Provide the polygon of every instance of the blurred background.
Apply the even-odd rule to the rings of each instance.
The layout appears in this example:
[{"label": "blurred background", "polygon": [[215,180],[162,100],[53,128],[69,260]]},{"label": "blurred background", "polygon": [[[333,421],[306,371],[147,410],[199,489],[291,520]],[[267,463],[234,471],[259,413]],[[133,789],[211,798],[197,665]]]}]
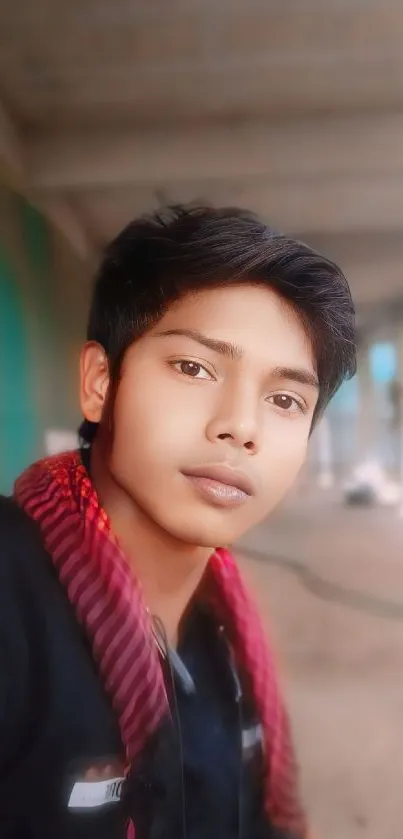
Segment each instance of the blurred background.
[{"label": "blurred background", "polygon": [[198,200],[249,207],[277,227],[319,248],[342,265],[352,286],[358,314],[359,360],[357,377],[341,389],[312,439],[308,465],[293,496],[273,519],[248,536],[238,549],[279,652],[301,764],[304,793],[319,839],[396,839],[403,835],[403,555],[403,398],[403,6],[400,0],[138,0],[38,0],[34,3],[3,1],[0,7],[0,491],[8,493],[18,472],[37,456],[74,444],[79,418],[77,407],[77,358],[84,332],[91,277],[104,244],[131,218],[164,202]]}]

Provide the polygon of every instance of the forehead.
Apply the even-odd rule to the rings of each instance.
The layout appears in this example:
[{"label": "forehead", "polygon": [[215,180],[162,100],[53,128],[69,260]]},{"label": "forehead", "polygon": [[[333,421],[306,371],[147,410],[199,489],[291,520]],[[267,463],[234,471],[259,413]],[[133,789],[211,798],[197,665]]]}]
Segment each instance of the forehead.
[{"label": "forehead", "polygon": [[303,364],[314,369],[315,363],[311,342],[300,317],[294,308],[268,287],[257,285],[242,284],[206,290],[193,294],[188,294],[171,306],[151,332],[159,332],[163,330],[187,329],[197,331],[211,338],[230,342],[239,346],[245,358],[264,360],[275,365],[290,366]]}]

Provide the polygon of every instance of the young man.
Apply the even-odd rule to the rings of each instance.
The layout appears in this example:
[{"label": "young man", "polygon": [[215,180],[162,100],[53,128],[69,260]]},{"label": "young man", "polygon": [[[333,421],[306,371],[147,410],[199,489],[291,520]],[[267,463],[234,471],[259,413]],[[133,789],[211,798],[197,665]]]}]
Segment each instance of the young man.
[{"label": "young man", "polygon": [[81,366],[82,452],[51,458],[33,466],[17,481],[14,498],[1,501],[0,624],[0,836],[22,839],[122,839],[126,835],[142,839],[303,839],[308,833],[299,803],[288,727],[271,659],[256,614],[226,546],[266,517],[292,485],[304,461],[311,428],[344,378],[355,372],[354,310],[346,280],[338,268],[303,245],[273,232],[253,216],[237,210],[178,208],[132,222],[108,248],[96,282]]}]

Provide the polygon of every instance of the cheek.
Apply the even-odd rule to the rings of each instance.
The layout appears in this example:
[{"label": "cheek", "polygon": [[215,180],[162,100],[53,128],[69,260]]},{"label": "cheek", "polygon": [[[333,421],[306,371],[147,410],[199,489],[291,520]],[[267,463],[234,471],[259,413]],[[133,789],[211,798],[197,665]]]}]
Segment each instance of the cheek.
[{"label": "cheek", "polygon": [[114,407],[114,461],[142,464],[151,470],[162,467],[164,463],[175,462],[187,450],[193,451],[196,444],[201,441],[196,440],[197,432],[202,426],[197,405],[188,399],[184,408],[181,400],[164,381],[147,385],[147,377],[141,377],[141,380],[123,379],[117,391]]},{"label": "cheek", "polygon": [[141,460],[146,450],[152,447],[161,445],[161,432],[164,421],[164,412],[161,407],[157,389],[144,386],[134,380],[130,381],[123,380],[118,390],[114,406],[114,455],[115,459]]},{"label": "cheek", "polygon": [[306,459],[307,453],[308,439],[309,429],[305,433],[296,433],[293,435],[289,435],[288,439],[284,439],[283,444],[279,444],[271,446],[265,452],[261,460],[267,464],[267,468],[263,476],[264,491],[267,496],[275,500],[280,500],[290,487],[291,488],[299,473]]}]

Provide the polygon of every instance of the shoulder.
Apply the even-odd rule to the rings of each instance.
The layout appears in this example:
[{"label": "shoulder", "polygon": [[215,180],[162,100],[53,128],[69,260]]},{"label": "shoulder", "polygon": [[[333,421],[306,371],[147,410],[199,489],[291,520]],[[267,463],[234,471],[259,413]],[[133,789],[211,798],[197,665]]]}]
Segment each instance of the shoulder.
[{"label": "shoulder", "polygon": [[45,549],[39,527],[19,506],[13,498],[0,496],[0,626],[4,626],[5,621],[19,622],[23,618],[24,625],[31,614],[36,612],[43,598],[42,594],[44,580],[53,572],[50,559]]},{"label": "shoulder", "polygon": [[4,772],[23,742],[31,718],[33,687],[33,665],[38,671],[38,652],[43,646],[40,629],[35,618],[36,600],[34,567],[36,555],[43,549],[40,537],[34,524],[13,499],[0,496],[0,709],[0,774]]},{"label": "shoulder", "polygon": [[4,624],[5,620],[10,618],[12,610],[16,615],[18,608],[18,603],[25,588],[24,579],[29,571],[30,559],[33,553],[41,549],[41,542],[35,527],[23,510],[19,508],[15,501],[11,498],[0,496],[0,626]]},{"label": "shoulder", "polygon": [[30,556],[34,552],[44,550],[39,529],[34,521],[22,510],[14,499],[0,495],[0,568],[6,568],[12,557],[15,561],[18,559],[23,560],[25,556]]},{"label": "shoulder", "polygon": [[45,545],[39,525],[20,507],[14,499],[0,496],[0,631],[9,638],[11,626],[19,628],[25,633],[27,644],[37,658],[41,648],[45,655],[49,639],[53,637],[53,629],[67,612],[70,614],[71,608],[50,555]]},{"label": "shoulder", "polygon": [[33,523],[32,521],[17,503],[14,498],[0,495],[0,520],[1,536],[3,537],[14,528],[18,527],[22,527],[23,531],[32,528]]},{"label": "shoulder", "polygon": [[13,520],[15,517],[20,518],[24,518],[24,513],[18,506],[14,499],[11,497],[0,495],[0,524],[6,523],[12,516]]}]

